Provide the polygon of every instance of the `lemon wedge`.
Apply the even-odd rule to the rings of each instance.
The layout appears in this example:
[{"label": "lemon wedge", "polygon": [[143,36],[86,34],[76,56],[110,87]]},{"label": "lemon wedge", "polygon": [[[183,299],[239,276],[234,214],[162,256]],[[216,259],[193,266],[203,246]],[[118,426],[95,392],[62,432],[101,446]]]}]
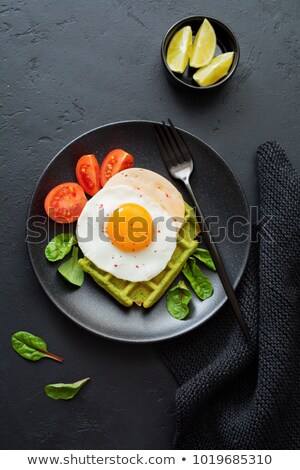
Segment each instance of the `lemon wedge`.
[{"label": "lemon wedge", "polygon": [[206,18],[204,20],[197,33],[195,37],[192,49],[190,60],[190,66],[196,68],[202,67],[207,65],[210,63],[214,56],[216,48],[216,35],[214,29],[211,24]]},{"label": "lemon wedge", "polygon": [[167,63],[170,69],[175,72],[183,73],[187,66],[191,51],[192,47],[192,30],[190,26],[185,26],[176,33],[171,40],[167,52]]},{"label": "lemon wedge", "polygon": [[213,58],[209,65],[199,69],[193,76],[193,78],[199,85],[203,87],[211,85],[215,83],[227,74],[233,61],[234,56],[234,52],[230,52],[219,55]]}]

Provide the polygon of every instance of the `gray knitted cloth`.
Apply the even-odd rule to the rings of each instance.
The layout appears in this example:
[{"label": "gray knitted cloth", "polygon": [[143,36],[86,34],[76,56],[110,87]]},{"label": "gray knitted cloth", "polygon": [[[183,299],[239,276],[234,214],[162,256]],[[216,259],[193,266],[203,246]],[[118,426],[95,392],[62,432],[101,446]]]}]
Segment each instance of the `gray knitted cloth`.
[{"label": "gray knitted cloth", "polygon": [[181,449],[300,449],[300,311],[299,306],[300,262],[300,219],[299,215],[300,187],[299,176],[290,164],[283,149],[275,142],[267,142],[257,149],[260,193],[260,216],[273,216],[266,228],[258,227],[259,243],[252,243],[249,261],[238,290],[238,298],[251,333],[252,343],[247,345],[228,302],[212,319],[191,333],[164,343],[159,347],[162,358],[180,384],[176,395],[177,417],[177,430],[175,447]]}]

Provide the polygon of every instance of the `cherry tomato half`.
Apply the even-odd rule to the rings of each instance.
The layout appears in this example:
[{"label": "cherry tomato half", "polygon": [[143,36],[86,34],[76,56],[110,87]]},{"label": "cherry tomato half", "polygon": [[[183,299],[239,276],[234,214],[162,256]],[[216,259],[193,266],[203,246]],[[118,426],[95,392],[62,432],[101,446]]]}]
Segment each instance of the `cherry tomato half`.
[{"label": "cherry tomato half", "polygon": [[76,177],[78,182],[86,193],[92,196],[96,194],[100,189],[100,185],[99,164],[94,154],[90,154],[88,155],[83,155],[78,161],[76,167]]},{"label": "cherry tomato half", "polygon": [[55,221],[61,223],[70,223],[76,221],[80,215],[87,201],[87,199],[81,186],[76,183],[70,182],[61,184],[53,188],[48,194],[43,205],[48,216]]},{"label": "cherry tomato half", "polygon": [[108,153],[103,162],[101,166],[100,173],[100,181],[102,186],[106,185],[105,184],[112,176],[121,171],[132,167],[134,163],[134,159],[132,155],[121,149],[115,149]]}]

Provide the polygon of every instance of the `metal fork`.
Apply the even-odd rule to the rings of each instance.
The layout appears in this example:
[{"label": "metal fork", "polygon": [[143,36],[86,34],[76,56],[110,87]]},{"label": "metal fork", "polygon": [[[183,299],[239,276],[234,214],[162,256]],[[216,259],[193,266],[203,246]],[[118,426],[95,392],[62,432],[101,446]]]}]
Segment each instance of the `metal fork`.
[{"label": "metal fork", "polygon": [[169,126],[163,120],[162,125],[153,124],[153,128],[161,155],[167,169],[173,178],[181,180],[185,185],[193,201],[197,211],[200,217],[199,221],[203,238],[209,250],[215,265],[216,269],[232,307],[235,314],[247,341],[251,341],[247,325],[243,316],[234,291],[216,245],[211,235],[203,214],[196,199],[189,182],[189,178],[193,170],[193,162],[191,154],[186,144],[178,130],[174,126],[170,119],[168,118]]}]

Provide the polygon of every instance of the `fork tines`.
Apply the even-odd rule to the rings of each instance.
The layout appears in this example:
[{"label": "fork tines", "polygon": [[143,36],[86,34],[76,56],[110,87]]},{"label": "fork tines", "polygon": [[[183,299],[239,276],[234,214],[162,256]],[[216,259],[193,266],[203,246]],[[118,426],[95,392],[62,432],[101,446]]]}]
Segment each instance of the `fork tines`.
[{"label": "fork tines", "polygon": [[170,119],[168,119],[169,125],[167,125],[164,121],[162,122],[163,126],[155,124],[154,123],[153,128],[162,157],[167,167],[173,167],[182,163],[191,161],[191,155],[189,150],[186,144],[183,140],[179,132],[175,127]]}]

